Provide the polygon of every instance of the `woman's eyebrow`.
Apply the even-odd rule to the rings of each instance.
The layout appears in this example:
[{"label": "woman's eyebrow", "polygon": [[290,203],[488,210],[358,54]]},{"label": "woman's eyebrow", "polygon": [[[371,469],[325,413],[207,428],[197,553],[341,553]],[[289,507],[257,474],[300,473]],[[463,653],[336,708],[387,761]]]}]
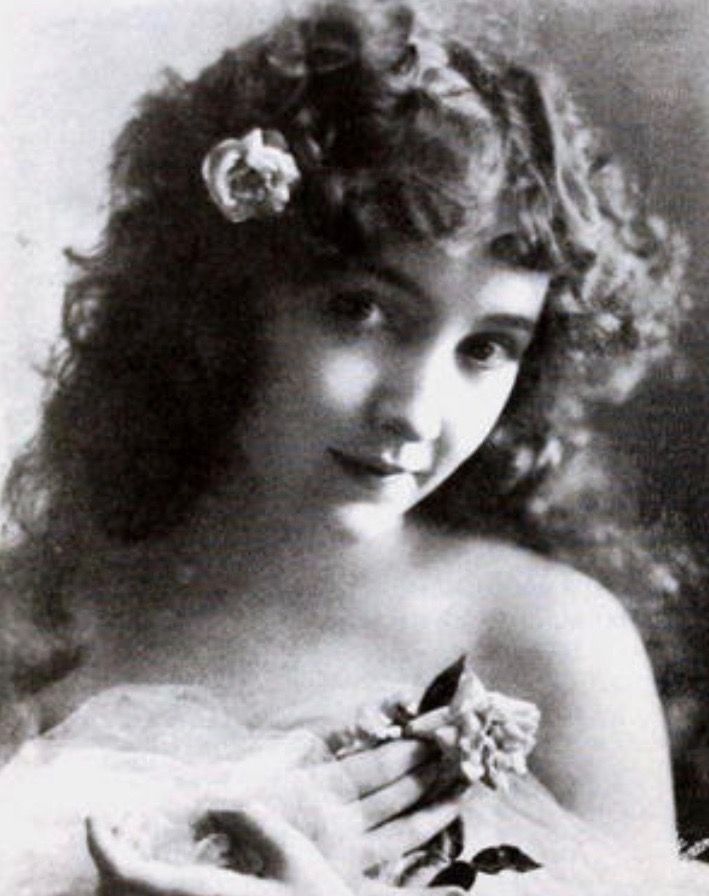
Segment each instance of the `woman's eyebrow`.
[{"label": "woman's eyebrow", "polygon": [[353,261],[338,259],[334,261],[326,261],[320,264],[317,276],[335,280],[341,276],[356,278],[371,278],[402,291],[406,291],[425,301],[430,302],[430,297],[424,288],[412,277],[377,261],[358,259]]},{"label": "woman's eyebrow", "polygon": [[432,303],[431,297],[425,288],[420,285],[416,279],[399,270],[377,261],[361,259],[350,263],[340,261],[320,269],[327,276],[335,278],[342,276],[355,278],[376,280],[399,291],[408,293],[421,301],[424,306],[430,307]]},{"label": "woman's eyebrow", "polygon": [[430,303],[431,299],[427,291],[418,283],[416,279],[397,269],[389,267],[379,262],[367,262],[362,265],[363,272],[380,280],[400,290],[408,292],[425,301]]},{"label": "woman's eyebrow", "polygon": [[[361,267],[364,272],[397,288],[408,292],[427,303],[431,303],[431,298],[425,289],[413,278],[409,277],[406,273],[379,263],[367,263]],[[489,326],[520,330],[530,335],[535,332],[537,321],[537,315],[526,315],[517,313],[497,312],[483,315],[478,322],[478,326]]]},{"label": "woman's eyebrow", "polygon": [[[342,274],[356,276],[372,277],[398,289],[415,296],[428,306],[431,306],[431,297],[415,278],[411,277],[404,272],[376,261],[359,261],[355,264],[335,265],[329,270],[332,275]],[[534,333],[537,323],[537,315],[501,312],[492,312],[481,317],[477,323],[478,326],[495,327],[520,330],[530,335]]]},{"label": "woman's eyebrow", "polygon": [[505,328],[510,328],[523,330],[531,335],[535,330],[537,321],[536,317],[529,317],[525,315],[508,313],[496,313],[485,315],[480,321],[480,325],[485,326],[495,326]]}]

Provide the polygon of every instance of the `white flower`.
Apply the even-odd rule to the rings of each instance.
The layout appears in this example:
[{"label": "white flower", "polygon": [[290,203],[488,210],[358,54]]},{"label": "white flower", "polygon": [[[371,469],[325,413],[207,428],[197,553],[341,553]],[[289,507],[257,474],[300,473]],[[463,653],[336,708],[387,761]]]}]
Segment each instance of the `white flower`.
[{"label": "white flower", "polygon": [[416,715],[416,703],[413,689],[407,689],[393,693],[375,705],[365,705],[358,708],[352,725],[333,733],[328,739],[330,747],[339,758],[346,756],[391,740],[403,738],[403,725],[409,722]]},{"label": "white flower", "polygon": [[396,725],[386,713],[377,707],[363,707],[358,710],[355,722],[357,734],[366,742],[378,743],[401,737],[402,730],[400,726]]},{"label": "white flower", "polygon": [[354,726],[335,748],[339,757],[392,739],[415,738],[434,742],[443,755],[447,769],[454,768],[470,783],[481,781],[491,787],[507,788],[510,774],[525,775],[527,768],[526,759],[535,746],[540,714],[535,704],[487,689],[466,663],[459,677],[456,689],[448,705],[438,707],[418,716],[410,702],[390,698],[373,707],[360,708]]},{"label": "white flower", "polygon": [[290,201],[291,189],[301,177],[293,156],[288,152],[284,138],[276,131],[263,131],[256,127],[241,139],[227,138],[210,149],[202,164],[202,175],[212,200],[226,218],[235,224],[254,218],[268,217],[282,212]]},{"label": "white flower", "polygon": [[[534,704],[486,689],[478,677],[466,666],[460,677],[457,689],[447,709],[447,716],[441,725],[432,731],[432,738],[443,752],[457,762],[463,775],[471,782],[480,780],[494,787],[507,787],[508,773],[523,774],[527,771],[526,758],[535,746],[540,713]],[[452,749],[449,730],[452,725],[460,732]]]}]

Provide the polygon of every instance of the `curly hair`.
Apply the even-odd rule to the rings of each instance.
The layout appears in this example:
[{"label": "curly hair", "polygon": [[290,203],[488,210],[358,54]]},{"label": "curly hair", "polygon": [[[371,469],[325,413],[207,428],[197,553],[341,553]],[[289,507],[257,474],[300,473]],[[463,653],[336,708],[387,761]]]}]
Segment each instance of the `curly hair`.
[{"label": "curly hair", "polygon": [[[89,524],[109,539],[127,542],[158,536],[176,525],[233,461],[229,437],[255,392],[265,351],[259,296],[264,265],[302,271],[324,257],[364,255],[386,234],[427,241],[463,241],[480,226],[499,195],[512,210],[513,226],[493,243],[492,252],[513,264],[551,272],[546,308],[508,406],[486,445],[415,511],[444,526],[504,532],[540,550],[564,556],[602,576],[611,568],[639,568],[658,594],[672,592],[676,585],[630,528],[617,524],[603,497],[611,490],[588,414],[598,402],[622,402],[652,365],[668,357],[688,304],[681,288],[686,249],[682,239],[644,209],[639,190],[626,179],[554,76],[533,71],[515,61],[424,27],[405,4],[327,4],[231,50],[191,82],[170,74],[163,89],[147,96],[116,142],[111,171],[111,208],[101,244],[91,256],[70,255],[78,273],[65,294],[62,343],[48,369],[49,390],[40,434],[12,471],[6,495],[15,517],[43,557],[26,588],[35,593],[35,618],[59,640],[71,624],[61,596],[78,540]],[[200,176],[201,161],[214,143],[257,127],[281,131],[303,175],[290,205],[279,218],[229,225],[211,202]],[[59,662],[55,643],[42,660],[48,679],[76,661],[78,652],[66,646]]]}]

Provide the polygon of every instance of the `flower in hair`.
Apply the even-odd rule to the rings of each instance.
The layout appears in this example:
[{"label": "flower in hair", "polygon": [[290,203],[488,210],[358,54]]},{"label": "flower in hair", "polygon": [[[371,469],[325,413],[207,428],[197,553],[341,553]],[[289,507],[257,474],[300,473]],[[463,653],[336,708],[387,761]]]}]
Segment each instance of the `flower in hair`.
[{"label": "flower in hair", "polygon": [[202,164],[202,175],[212,200],[224,217],[233,223],[239,223],[254,218],[265,218],[282,213],[290,200],[292,187],[300,180],[300,172],[283,136],[277,131],[255,128],[239,139],[228,138],[213,146],[206,155]]}]

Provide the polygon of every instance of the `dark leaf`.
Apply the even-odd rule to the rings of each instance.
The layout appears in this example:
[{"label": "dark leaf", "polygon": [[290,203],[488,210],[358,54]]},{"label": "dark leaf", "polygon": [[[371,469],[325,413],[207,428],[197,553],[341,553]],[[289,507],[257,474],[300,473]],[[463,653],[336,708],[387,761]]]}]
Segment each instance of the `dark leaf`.
[{"label": "dark leaf", "polygon": [[459,815],[443,832],[445,836],[449,852],[451,859],[456,859],[462,852],[464,845],[464,828],[462,819]]},{"label": "dark leaf", "polygon": [[488,874],[496,874],[504,870],[512,870],[523,873],[543,867],[517,847],[509,844],[503,844],[499,846],[487,848],[477,853],[473,858],[471,863],[478,871]]},{"label": "dark leaf", "polygon": [[477,873],[470,863],[462,861],[455,861],[437,874],[430,883],[428,887],[449,886],[457,886],[466,891],[472,889]]},{"label": "dark leaf", "polygon": [[465,667],[466,658],[464,654],[454,663],[442,671],[431,683],[427,688],[418,707],[418,713],[422,714],[449,704],[455,694],[461,675]]}]

